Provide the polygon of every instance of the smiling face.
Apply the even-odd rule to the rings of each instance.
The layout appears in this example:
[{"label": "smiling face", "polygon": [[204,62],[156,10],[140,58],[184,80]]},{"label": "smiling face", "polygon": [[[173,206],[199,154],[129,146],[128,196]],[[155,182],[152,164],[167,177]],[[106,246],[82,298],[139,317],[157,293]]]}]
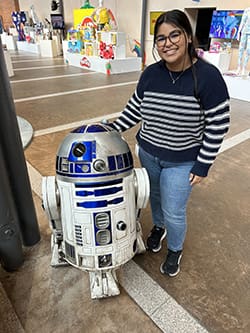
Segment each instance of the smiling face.
[{"label": "smiling face", "polygon": [[159,24],[158,30],[155,36],[155,45],[159,55],[165,62],[169,70],[174,71],[181,71],[185,69],[190,66],[191,62],[188,53],[188,45],[191,41],[191,38],[182,30],[180,28],[168,23],[163,22],[160,26]]}]

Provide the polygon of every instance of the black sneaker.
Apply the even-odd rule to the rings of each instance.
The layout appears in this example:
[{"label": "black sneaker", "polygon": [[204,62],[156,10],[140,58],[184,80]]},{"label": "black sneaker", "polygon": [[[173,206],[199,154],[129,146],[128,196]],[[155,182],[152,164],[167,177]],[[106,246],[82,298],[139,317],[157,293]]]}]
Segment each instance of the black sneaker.
[{"label": "black sneaker", "polygon": [[160,269],[161,273],[166,274],[171,277],[173,277],[177,275],[179,273],[180,269],[180,261],[182,257],[182,252],[181,250],[176,252],[169,250],[168,251],[167,257],[165,262],[161,264]]},{"label": "black sneaker", "polygon": [[155,226],[154,226],[149,235],[147,241],[147,249],[155,253],[160,251],[161,249],[161,245],[163,240],[166,236],[167,232],[166,233],[166,229]]}]

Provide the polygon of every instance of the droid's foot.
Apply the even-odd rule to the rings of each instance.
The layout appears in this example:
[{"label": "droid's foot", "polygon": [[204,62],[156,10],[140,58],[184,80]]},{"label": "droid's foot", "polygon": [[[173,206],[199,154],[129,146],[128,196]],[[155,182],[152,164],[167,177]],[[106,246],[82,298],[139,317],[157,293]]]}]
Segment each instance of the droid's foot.
[{"label": "droid's foot", "polygon": [[56,267],[63,266],[67,266],[69,265],[67,261],[64,259],[64,255],[60,252],[58,245],[58,244],[55,243],[52,248],[52,255],[51,262],[51,266]]},{"label": "droid's foot", "polygon": [[107,271],[103,271],[89,272],[90,281],[91,297],[93,299],[103,298],[111,296],[115,296],[120,294],[120,291],[118,286],[116,274],[115,270],[111,270]]}]

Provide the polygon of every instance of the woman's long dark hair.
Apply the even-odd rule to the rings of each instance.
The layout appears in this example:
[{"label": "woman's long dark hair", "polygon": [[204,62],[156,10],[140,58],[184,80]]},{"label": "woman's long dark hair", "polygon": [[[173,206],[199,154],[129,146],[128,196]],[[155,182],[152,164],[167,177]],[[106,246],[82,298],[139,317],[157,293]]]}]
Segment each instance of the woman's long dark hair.
[{"label": "woman's long dark hair", "polygon": [[188,53],[191,60],[198,57],[195,48],[194,38],[192,28],[190,22],[188,18],[184,12],[180,10],[172,10],[164,13],[159,16],[156,21],[154,28],[154,34],[153,47],[155,47],[156,38],[158,33],[159,27],[164,23],[170,24],[175,26],[177,27],[185,33],[190,38],[190,42],[188,44]]},{"label": "woman's long dark hair", "polygon": [[168,11],[161,14],[157,19],[154,28],[153,51],[153,56],[155,60],[155,53],[154,55],[155,49],[156,39],[158,32],[160,26],[164,23],[170,24],[177,27],[183,31],[190,39],[187,50],[191,62],[191,66],[194,82],[194,95],[196,99],[200,102],[199,95],[198,97],[197,77],[194,65],[193,64],[193,59],[198,57],[196,50],[192,28],[189,20],[187,16],[183,11],[175,9],[175,10]]}]

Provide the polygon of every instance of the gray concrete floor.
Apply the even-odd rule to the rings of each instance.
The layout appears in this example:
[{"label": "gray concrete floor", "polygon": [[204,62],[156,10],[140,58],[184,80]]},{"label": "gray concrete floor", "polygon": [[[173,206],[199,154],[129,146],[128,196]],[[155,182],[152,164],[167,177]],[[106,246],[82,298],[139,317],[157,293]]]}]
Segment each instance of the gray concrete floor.
[{"label": "gray concrete floor", "polygon": [[[17,115],[28,121],[34,129],[34,137],[25,152],[42,240],[32,248],[24,248],[25,262],[17,272],[9,273],[0,268],[0,280],[9,301],[7,308],[12,307],[19,321],[18,325],[0,327],[0,332],[47,332],[106,333],[119,332],[154,333],[158,332],[181,333],[207,332],[222,333],[250,333],[250,258],[249,254],[250,226],[250,207],[249,203],[250,191],[250,134],[250,103],[234,99],[231,103],[231,127],[225,142],[232,142],[232,146],[227,146],[219,155],[207,179],[193,190],[188,207],[188,230],[180,274],[175,278],[169,278],[160,274],[159,267],[165,256],[166,244],[158,254],[147,253],[137,256],[120,270],[118,275],[121,286],[121,295],[111,298],[93,301],[90,297],[88,274],[72,267],[54,268],[50,267],[50,231],[47,219],[41,207],[41,176],[55,175],[55,155],[61,141],[71,128],[95,118],[112,118],[113,114],[121,111],[134,89],[140,73],[130,73],[110,76],[64,65],[62,58],[50,59],[40,58],[32,54],[12,52],[11,54],[15,75],[10,81]],[[141,222],[145,239],[151,228],[151,218],[149,206],[142,213]],[[134,152],[136,128],[123,134]],[[1,303],[0,315],[3,324],[4,311]]]}]

